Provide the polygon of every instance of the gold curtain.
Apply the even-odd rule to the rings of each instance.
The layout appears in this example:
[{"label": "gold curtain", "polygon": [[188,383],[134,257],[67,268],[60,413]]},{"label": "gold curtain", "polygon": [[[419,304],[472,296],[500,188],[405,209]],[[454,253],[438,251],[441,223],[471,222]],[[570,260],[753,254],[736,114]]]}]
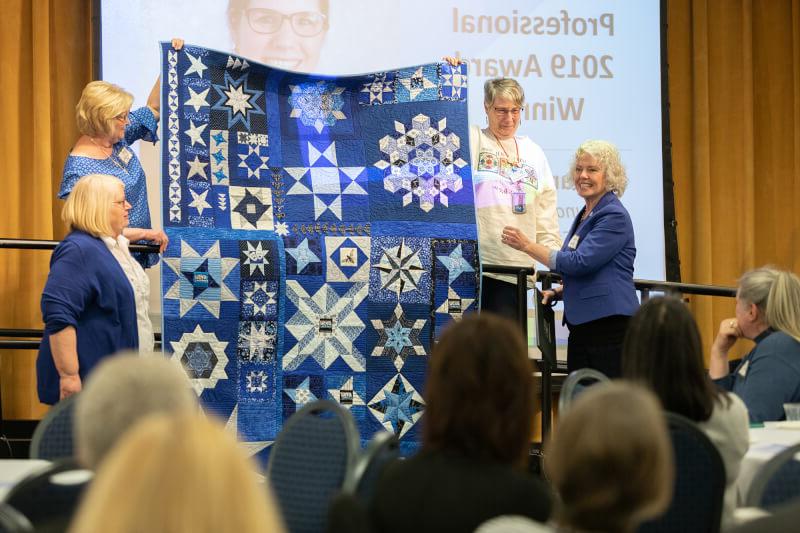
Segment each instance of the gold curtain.
[{"label": "gold curtain", "polygon": [[[800,143],[800,0],[668,0],[668,38],[670,117],[673,148],[673,170],[682,277],[685,282],[731,285],[744,270],[769,263],[800,273]],[[58,239],[64,235],[55,198],[64,158],[77,135],[72,111],[84,84],[91,79],[91,0],[5,0],[5,19],[0,38],[0,81],[5,97],[3,138],[0,142],[0,176],[4,193],[0,231],[2,237]],[[38,302],[47,271],[49,252],[0,250],[0,327],[41,327]],[[0,351],[4,418],[37,419],[44,410],[35,398],[34,351]],[[707,346],[721,319],[733,313],[732,300],[693,296],[692,304]]]},{"label": "gold curtain", "polygon": [[[800,273],[800,97],[800,0],[668,0],[668,40],[670,113],[675,194],[682,279],[687,282],[733,286],[744,271],[768,263]],[[734,315],[733,301],[723,298],[692,297],[692,306],[707,348],[723,318]],[[739,354],[750,347],[741,345]]]},{"label": "gold curtain", "polygon": [[[91,0],[4,0],[3,5],[4,20],[0,38],[0,85],[3,91],[3,131],[0,143],[0,177],[3,194],[0,222],[0,236],[7,238],[60,239],[65,233],[59,218],[61,203],[55,200],[64,159],[77,135],[73,109],[83,87],[91,78],[92,37]],[[48,271],[49,251],[0,250],[0,328],[42,328],[39,300]],[[38,419],[46,409],[37,400],[35,382],[35,350],[0,350],[3,417],[7,419]]]}]

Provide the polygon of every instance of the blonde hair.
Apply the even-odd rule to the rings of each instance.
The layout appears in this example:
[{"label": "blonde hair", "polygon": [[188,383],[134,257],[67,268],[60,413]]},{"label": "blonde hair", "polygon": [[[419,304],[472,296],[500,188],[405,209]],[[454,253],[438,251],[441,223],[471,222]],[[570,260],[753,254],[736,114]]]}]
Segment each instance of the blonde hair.
[{"label": "blonde hair", "polygon": [[257,468],[235,441],[216,421],[196,415],[177,414],[165,415],[149,416],[129,432],[111,453],[97,473],[84,498],[70,529],[73,533],[129,533],[142,532],[196,533],[285,532],[270,487],[258,485],[256,474]]},{"label": "blonde hair", "polygon": [[663,512],[670,503],[674,476],[672,452],[665,418],[655,395],[640,385],[620,381],[607,384],[595,385],[581,395],[567,414],[562,417],[547,448],[545,469],[560,497],[562,505],[555,513],[561,524],[580,530],[603,531],[633,531],[638,524]]},{"label": "blonde hair", "polygon": [[70,229],[83,231],[97,237],[114,235],[110,222],[110,211],[120,185],[124,188],[124,183],[118,178],[110,175],[98,174],[91,174],[82,177],[76,183],[68,197],[62,210],[62,220]]},{"label": "blonde hair", "polygon": [[504,97],[513,101],[515,106],[522,107],[524,104],[524,92],[522,86],[515,80],[511,78],[494,78],[486,81],[484,85],[484,102],[486,106],[491,106],[497,97]]},{"label": "blonde hair", "polygon": [[607,141],[601,140],[587,140],[580,145],[575,153],[570,166],[570,173],[573,177],[578,159],[584,155],[589,155],[595,159],[604,168],[606,188],[609,191],[614,192],[618,197],[622,197],[627,187],[628,180],[625,168],[621,161],[621,157],[619,152],[615,145]]},{"label": "blonde hair", "polygon": [[132,95],[120,87],[105,81],[92,81],[86,85],[76,106],[76,120],[79,131],[83,134],[91,137],[111,135],[113,130],[112,123],[115,118],[129,111],[134,100]]},{"label": "blonde hair", "polygon": [[95,470],[127,430],[134,426],[136,422],[150,414],[173,412],[194,412],[199,409],[197,399],[185,374],[179,367],[162,356],[140,357],[138,352],[121,352],[105,359],[93,370],[76,402],[74,417],[75,445],[80,462],[88,468]]},{"label": "blonde hair", "polygon": [[746,272],[739,280],[738,297],[748,303],[755,304],[767,324],[774,329],[782,331],[800,342],[800,278],[792,272],[780,270],[770,266],[766,266]]}]

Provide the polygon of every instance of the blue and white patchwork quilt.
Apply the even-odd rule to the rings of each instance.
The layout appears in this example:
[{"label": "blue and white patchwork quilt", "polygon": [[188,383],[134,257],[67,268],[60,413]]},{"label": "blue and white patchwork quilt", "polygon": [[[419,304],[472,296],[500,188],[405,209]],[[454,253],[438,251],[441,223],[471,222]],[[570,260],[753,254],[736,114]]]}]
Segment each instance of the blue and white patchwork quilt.
[{"label": "blue and white patchwork quilt", "polygon": [[334,399],[353,413],[364,441],[381,428],[397,433],[404,451],[413,452],[419,441],[426,367],[432,345],[444,325],[476,307],[479,265],[468,137],[466,67],[433,64],[345,78],[289,73],[220,52],[188,45],[178,52],[162,44],[162,216],[170,242],[162,265],[163,346],[184,367],[205,409],[227,420],[254,454],[265,455],[287,418],[304,404],[319,398]]}]

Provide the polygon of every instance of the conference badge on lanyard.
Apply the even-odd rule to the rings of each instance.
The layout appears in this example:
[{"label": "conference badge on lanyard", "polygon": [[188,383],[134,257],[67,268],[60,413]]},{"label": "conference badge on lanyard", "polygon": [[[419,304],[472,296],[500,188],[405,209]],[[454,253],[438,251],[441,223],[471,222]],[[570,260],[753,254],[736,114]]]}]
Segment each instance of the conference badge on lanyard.
[{"label": "conference badge on lanyard", "polygon": [[512,212],[515,214],[524,214],[526,211],[526,195],[525,191],[512,191],[511,195],[512,203]]}]

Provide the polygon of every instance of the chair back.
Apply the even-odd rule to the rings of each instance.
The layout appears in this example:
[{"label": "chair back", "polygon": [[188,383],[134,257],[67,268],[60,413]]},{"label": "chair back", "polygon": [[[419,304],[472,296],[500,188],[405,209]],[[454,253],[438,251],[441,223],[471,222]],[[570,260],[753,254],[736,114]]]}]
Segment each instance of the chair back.
[{"label": "chair back", "polygon": [[328,507],[331,499],[343,486],[348,471],[352,469],[359,446],[359,435],[350,412],[335,402],[328,400],[317,400],[306,405],[288,419],[272,448],[268,464],[267,475],[280,506],[285,522],[290,533],[308,533],[324,531]]},{"label": "chair back", "polygon": [[365,448],[358,456],[351,470],[348,475],[343,488],[343,492],[356,496],[364,505],[368,507],[381,473],[386,466],[400,457],[399,440],[394,433],[387,431],[376,432]]},{"label": "chair back", "polygon": [[33,526],[27,518],[10,505],[4,502],[0,502],[0,533],[14,533],[33,532]]},{"label": "chair back", "polygon": [[800,452],[800,444],[796,444],[782,451],[772,458],[758,470],[754,477],[747,495],[747,506],[754,507],[771,508],[790,501],[800,497],[800,460],[798,456]]},{"label": "chair back", "polygon": [[660,518],[644,523],[639,529],[639,533],[655,533],[679,531],[683,533],[718,533],[720,528],[725,486],[725,469],[720,453],[704,432],[692,421],[682,416],[672,413],[666,413],[674,453],[675,467],[675,480],[672,499],[667,511]]},{"label": "chair back", "polygon": [[38,471],[31,474],[13,486],[5,497],[5,501],[30,521],[36,529],[44,527],[51,527],[55,524],[67,525],[75,512],[82,496],[92,477],[92,472],[83,469],[71,460],[62,460],[51,464]]},{"label": "chair back", "polygon": [[559,397],[559,413],[563,413],[567,412],[572,402],[588,387],[597,383],[611,381],[606,375],[594,369],[588,368],[582,368],[570,373],[565,379],[562,385]]},{"label": "chair back", "polygon": [[33,434],[30,447],[30,459],[43,459],[52,461],[74,457],[73,442],[73,413],[77,395],[72,395],[54,405],[36,427]]}]

